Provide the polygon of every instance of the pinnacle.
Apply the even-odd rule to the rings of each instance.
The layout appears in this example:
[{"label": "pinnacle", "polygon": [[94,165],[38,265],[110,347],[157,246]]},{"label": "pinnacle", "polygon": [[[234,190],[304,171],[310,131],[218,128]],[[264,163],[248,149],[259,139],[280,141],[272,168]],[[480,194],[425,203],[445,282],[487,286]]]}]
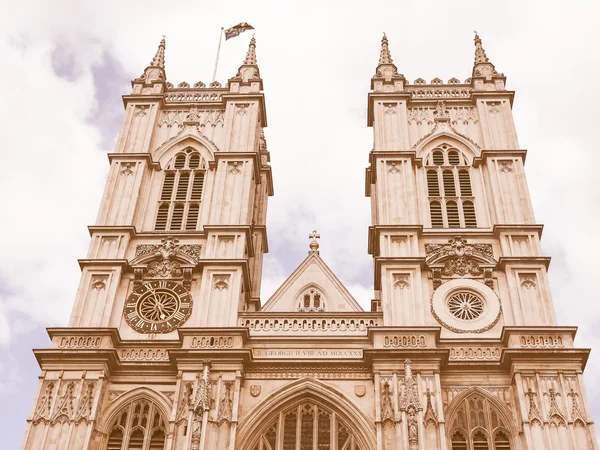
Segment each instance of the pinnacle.
[{"label": "pinnacle", "polygon": [[150,66],[155,67],[157,67],[163,69],[165,68],[165,48],[166,46],[165,37],[164,34],[162,39],[163,40],[161,40],[156,53],[151,63],[150,62]]},{"label": "pinnacle", "polygon": [[487,63],[490,61],[489,60],[482,45],[482,41],[476,31],[474,40],[475,44],[475,62],[474,60],[475,65],[483,63]]},{"label": "pinnacle", "polygon": [[256,66],[257,64],[256,53],[256,44],[255,37],[253,36],[250,41],[248,51],[246,57],[244,61],[244,65],[252,65]]},{"label": "pinnacle", "polygon": [[393,62],[390,51],[389,52],[388,41],[386,34],[384,32],[381,42],[381,50],[380,54],[379,65],[386,64],[393,64]]}]

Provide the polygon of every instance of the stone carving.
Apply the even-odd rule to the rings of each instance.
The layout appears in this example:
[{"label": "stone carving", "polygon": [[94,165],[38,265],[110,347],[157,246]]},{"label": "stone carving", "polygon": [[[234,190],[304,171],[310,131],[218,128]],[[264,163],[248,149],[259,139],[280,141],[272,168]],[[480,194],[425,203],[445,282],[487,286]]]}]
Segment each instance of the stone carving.
[{"label": "stone carving", "polygon": [[229,162],[228,164],[230,167],[228,171],[229,174],[236,175],[241,173],[240,167],[242,166],[243,162],[239,161],[231,161],[233,162]]},{"label": "stone carving", "polygon": [[387,378],[382,379],[381,404],[381,422],[384,423],[387,421],[394,423],[395,419],[394,409],[393,407],[392,394],[390,386],[391,379]]},{"label": "stone carving", "polygon": [[190,348],[233,348],[233,337],[229,336],[218,336],[214,337],[204,336],[199,337],[193,337],[190,344]]},{"label": "stone carving", "polygon": [[557,402],[557,397],[561,395],[552,388],[543,394],[549,397],[549,401],[548,420],[551,426],[556,426],[565,425],[566,423],[565,417],[560,408]]},{"label": "stone carving", "polygon": [[189,112],[187,113],[186,122],[193,123],[199,123],[201,114],[197,107],[191,107]]},{"label": "stone carving", "polygon": [[423,417],[423,421],[425,425],[432,423],[437,426],[438,424],[438,419],[433,406],[431,398],[435,395],[428,388],[425,393],[426,399],[426,405],[425,412]]},{"label": "stone carving", "polygon": [[232,419],[233,399],[233,393],[234,381],[222,381],[222,392],[217,420],[217,425],[221,425],[224,423],[230,424]]},{"label": "stone carving", "polygon": [[100,348],[102,340],[102,337],[98,336],[64,336],[59,340],[58,344],[59,348],[79,349],[83,349]]},{"label": "stone carving", "polygon": [[171,236],[162,239],[160,244],[144,244],[136,246],[136,258],[149,254],[154,254],[157,258],[164,259],[170,259],[178,253],[182,253],[192,258],[197,262],[200,260],[200,245],[194,244],[178,245],[179,240]]},{"label": "stone carving", "polygon": [[412,372],[412,362],[407,359],[404,363],[405,373],[404,378],[401,383],[402,388],[400,406],[401,410],[407,410],[411,406],[417,409],[421,409],[420,403],[418,395],[417,386],[413,377]]},{"label": "stone carving", "polygon": [[561,348],[564,346],[562,337],[554,335],[521,335],[520,338],[520,343],[521,347],[526,348]]},{"label": "stone carving", "polygon": [[260,395],[262,388],[262,386],[258,385],[251,385],[250,388],[250,394],[254,397],[256,397]]},{"label": "stone carving", "polygon": [[393,161],[388,164],[389,166],[388,173],[392,174],[393,175],[398,174],[402,172],[400,164],[394,161]]},{"label": "stone carving", "polygon": [[125,390],[110,390],[108,394],[108,398],[109,402],[111,402],[115,400],[126,392]]},{"label": "stone carving", "polygon": [[450,118],[450,115],[448,109],[447,110],[445,101],[439,101],[436,103],[436,107],[433,113],[435,121],[436,120],[445,120]]},{"label": "stone carving", "polygon": [[225,290],[229,288],[230,275],[215,275],[213,281],[214,289],[219,290]]},{"label": "stone carving", "polygon": [[81,395],[75,416],[74,423],[79,423],[84,421],[87,422],[89,421],[92,410],[94,398],[94,393],[96,382],[94,381],[90,381],[88,382],[84,382]]},{"label": "stone carving", "polygon": [[409,279],[409,275],[403,274],[394,274],[393,277],[393,282],[394,288],[405,289],[409,288],[410,286]]},{"label": "stone carving", "polygon": [[500,360],[502,349],[498,347],[452,347],[450,349],[449,360]]},{"label": "stone carving", "polygon": [[98,290],[98,291],[106,289],[106,287],[108,279],[108,275],[92,275],[90,286],[92,290]]},{"label": "stone carving", "polygon": [[423,107],[410,108],[408,114],[408,122],[415,122],[418,126],[424,123],[428,124],[432,124],[431,115],[431,109]]},{"label": "stone carving", "polygon": [[119,356],[122,361],[169,361],[169,356],[166,348],[124,348],[119,350]]},{"label": "stone carving", "polygon": [[371,370],[366,367],[362,367],[356,368],[352,367],[334,366],[321,366],[315,367],[314,365],[308,366],[287,366],[279,364],[275,366],[264,366],[253,368],[251,372],[247,372],[243,375],[245,379],[254,379],[258,380],[267,379],[291,379],[306,378],[325,379],[372,380],[373,376]]},{"label": "stone carving", "polygon": [[75,394],[74,396],[75,383],[73,380],[65,383],[62,395],[58,397],[54,413],[51,420],[51,424],[62,423],[69,422],[74,419],[75,408],[74,406]]},{"label": "stone carving", "polygon": [[176,423],[179,424],[187,423],[188,417],[188,411],[190,406],[192,402],[193,384],[192,382],[185,382],[183,384],[181,396],[177,409],[176,416]]},{"label": "stone carving", "polygon": [[426,264],[429,266],[439,265],[443,264],[443,267],[435,267],[441,271],[434,273],[434,280],[442,275],[449,276],[457,275],[462,276],[468,275],[477,276],[483,274],[483,269],[480,265],[489,265],[494,266],[498,263],[493,257],[492,248],[491,244],[470,244],[459,235],[449,240],[447,244],[426,244]]},{"label": "stone carving", "polygon": [[577,398],[579,395],[572,386],[570,391],[567,395],[571,398],[572,403],[571,416],[572,421],[580,420],[584,424],[588,423],[587,422],[585,415],[580,408],[578,404]]},{"label": "stone carving", "polygon": [[366,393],[366,386],[362,384],[360,385],[355,385],[355,395],[358,397],[363,397]]},{"label": "stone carving", "polygon": [[499,160],[500,168],[500,172],[505,173],[512,173],[513,171],[513,167],[512,169],[513,162],[509,160],[501,160],[500,162]]},{"label": "stone carving", "polygon": [[452,122],[454,126],[461,121],[466,126],[470,121],[474,123],[478,122],[474,112],[474,108],[470,107],[453,107],[452,110],[454,117]]},{"label": "stone carving", "polygon": [[537,420],[541,426],[543,422],[537,405],[534,398],[538,395],[529,388],[527,392],[525,392],[525,396],[528,397],[529,402],[528,419],[530,423]]},{"label": "stone carving", "polygon": [[425,335],[388,335],[384,337],[383,348],[415,348],[426,347],[426,342]]},{"label": "stone carving", "polygon": [[416,450],[419,448],[418,439],[418,430],[417,415],[417,411],[415,407],[411,405],[407,410],[407,420],[409,443],[409,450]]},{"label": "stone carving", "polygon": [[147,276],[152,278],[154,277],[169,278],[167,277],[180,278],[183,274],[180,264],[175,261],[168,260],[164,260],[159,261],[155,261],[149,264],[147,271]]},{"label": "stone carving", "polygon": [[520,277],[521,283],[520,283],[523,288],[528,289],[534,289],[536,286],[536,279],[535,275],[524,275]]},{"label": "stone carving", "polygon": [[484,284],[490,288],[490,289],[494,289],[493,272],[492,268],[483,268],[484,278]]},{"label": "stone carving", "polygon": [[192,450],[195,450],[199,448],[200,441],[202,430],[203,417],[207,414],[210,408],[210,402],[212,395],[211,391],[212,385],[209,381],[209,375],[211,364],[210,360],[204,360],[202,377],[199,381],[196,390],[195,396],[191,408],[193,412],[192,431]]},{"label": "stone carving", "polygon": [[135,167],[136,163],[126,162],[128,163],[121,163],[122,170],[121,168],[120,173],[121,174],[127,176],[128,176],[134,173],[133,172],[132,168]]},{"label": "stone carving", "polygon": [[136,105],[135,108],[135,116],[138,117],[142,117],[146,116],[149,106],[147,105]]},{"label": "stone carving", "polygon": [[239,115],[246,115],[247,113],[247,108],[249,107],[249,103],[237,103],[235,104],[236,110],[236,114]]},{"label": "stone carving", "polygon": [[392,115],[396,114],[396,111],[397,103],[384,103],[383,105],[385,109],[385,114],[388,115]]},{"label": "stone carving", "polygon": [[55,385],[55,381],[44,381],[40,394],[41,396],[38,402],[38,405],[35,411],[33,418],[33,423],[36,424],[40,422],[46,422],[50,420],[50,416],[53,399]]},{"label": "stone carving", "polygon": [[312,313],[316,315],[310,318],[300,318],[283,315],[279,317],[263,318],[240,318],[238,322],[239,326],[249,328],[252,334],[281,333],[293,332],[299,334],[322,333],[340,333],[365,335],[369,327],[382,326],[381,319],[377,318],[337,318],[328,316],[324,314]]}]

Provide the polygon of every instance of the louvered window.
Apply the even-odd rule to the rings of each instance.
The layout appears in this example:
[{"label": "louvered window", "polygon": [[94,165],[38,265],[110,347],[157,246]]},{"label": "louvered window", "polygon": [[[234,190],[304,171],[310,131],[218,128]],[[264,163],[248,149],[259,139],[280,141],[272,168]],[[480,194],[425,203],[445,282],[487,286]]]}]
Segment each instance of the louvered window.
[{"label": "louvered window", "polygon": [[442,213],[441,204],[439,201],[433,201],[430,203],[430,207],[431,223],[433,228],[443,228],[444,222]]},{"label": "louvered window", "polygon": [[426,177],[430,208],[431,228],[476,228],[477,224],[473,194],[470,176],[470,169],[466,164],[466,159],[461,152],[447,144],[443,144],[434,149],[427,160]]},{"label": "louvered window", "polygon": [[440,192],[438,176],[438,172],[435,170],[428,170],[427,173],[428,193],[430,197],[440,197]]},{"label": "louvered window", "polygon": [[109,434],[107,442],[106,450],[164,450],[166,441],[165,426],[165,422],[160,412],[155,404],[150,401],[145,399],[132,401],[124,406],[113,422]]},{"label": "louvered window", "polygon": [[155,230],[161,231],[165,230],[174,231],[193,231],[197,229],[200,207],[202,198],[205,173],[205,163],[200,154],[192,148],[187,148],[175,156],[165,171],[164,180],[156,217]]},{"label": "louvered window", "polygon": [[495,450],[510,450],[510,443],[508,437],[501,431],[497,433],[495,440]]},{"label": "louvered window", "polygon": [[473,450],[489,450],[488,440],[484,434],[480,432],[476,433],[473,439]]}]

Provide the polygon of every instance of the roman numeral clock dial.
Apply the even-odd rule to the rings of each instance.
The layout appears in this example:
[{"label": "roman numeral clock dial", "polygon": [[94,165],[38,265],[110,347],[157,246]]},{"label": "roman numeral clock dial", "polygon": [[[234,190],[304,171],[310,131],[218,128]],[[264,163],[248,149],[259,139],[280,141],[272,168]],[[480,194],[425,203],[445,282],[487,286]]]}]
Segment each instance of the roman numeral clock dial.
[{"label": "roman numeral clock dial", "polygon": [[127,322],[132,328],[141,333],[167,333],[181,326],[190,317],[192,306],[192,299],[188,290],[182,284],[172,281],[163,280],[148,282],[136,288],[127,299],[124,308],[124,315]]}]

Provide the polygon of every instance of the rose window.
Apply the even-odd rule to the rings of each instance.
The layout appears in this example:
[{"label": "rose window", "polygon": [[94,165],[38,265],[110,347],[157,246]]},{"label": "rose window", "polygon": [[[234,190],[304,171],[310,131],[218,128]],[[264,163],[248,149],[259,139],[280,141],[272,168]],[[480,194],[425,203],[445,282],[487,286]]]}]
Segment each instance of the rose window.
[{"label": "rose window", "polygon": [[156,290],[151,292],[140,300],[138,307],[138,312],[139,316],[150,322],[161,322],[167,320],[177,312],[179,308],[179,303],[178,299],[174,294],[167,290]]},{"label": "rose window", "polygon": [[460,291],[453,294],[448,298],[447,305],[451,314],[458,319],[467,321],[477,319],[484,311],[484,301],[479,296],[472,292],[468,291]]}]

